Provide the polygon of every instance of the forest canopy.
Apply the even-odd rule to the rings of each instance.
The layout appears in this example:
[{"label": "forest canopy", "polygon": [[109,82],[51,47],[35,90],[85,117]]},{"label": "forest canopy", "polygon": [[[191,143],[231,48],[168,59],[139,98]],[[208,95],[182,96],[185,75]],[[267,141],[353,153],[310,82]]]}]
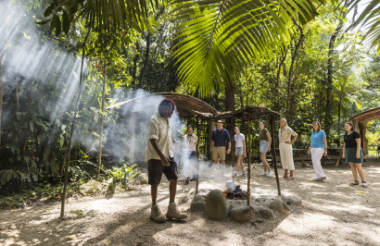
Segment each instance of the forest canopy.
[{"label": "forest canopy", "polygon": [[[108,178],[107,170],[115,166],[132,165],[127,149],[130,130],[123,119],[111,106],[119,102],[149,93],[170,92],[189,94],[204,100],[219,111],[235,110],[251,105],[263,104],[269,109],[280,112],[300,136],[295,145],[300,148],[308,148],[312,121],[319,121],[326,132],[329,147],[342,147],[345,122],[355,114],[378,107],[380,87],[380,59],[378,55],[378,21],[373,9],[378,6],[378,1],[369,1],[368,5],[359,8],[361,1],[316,1],[302,0],[277,2],[273,1],[135,1],[22,0],[18,1],[3,1],[0,6],[5,14],[0,16],[0,92],[1,98],[0,179],[2,186],[11,184],[14,190],[23,183],[46,182],[63,183],[66,168],[71,182],[95,178]],[[379,144],[380,121],[375,120],[367,123],[367,136],[370,146]],[[136,126],[136,138],[143,138],[143,128],[147,122],[139,122]],[[202,139],[201,152],[206,153],[207,139]],[[252,136],[256,137],[258,125],[252,123]],[[258,141],[254,139],[252,152],[256,154]]]}]

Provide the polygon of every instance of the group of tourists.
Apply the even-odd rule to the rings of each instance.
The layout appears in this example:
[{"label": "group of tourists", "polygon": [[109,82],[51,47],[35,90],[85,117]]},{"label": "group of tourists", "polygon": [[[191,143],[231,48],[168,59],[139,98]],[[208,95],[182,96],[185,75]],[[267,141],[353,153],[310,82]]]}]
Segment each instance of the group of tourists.
[{"label": "group of tourists", "polygon": [[[178,176],[177,164],[175,160],[172,146],[177,143],[173,137],[171,128],[168,120],[172,115],[175,109],[175,103],[169,99],[164,99],[159,105],[157,113],[150,117],[147,124],[147,136],[145,159],[148,164],[148,181],[151,186],[151,193],[152,205],[150,218],[156,222],[164,222],[166,218],[180,220],[186,218],[186,214],[179,211],[176,206],[175,199]],[[349,185],[359,185],[358,173],[362,181],[361,185],[365,188],[367,187],[362,167],[363,159],[363,152],[361,148],[360,134],[356,132],[352,123],[348,122],[345,125],[346,133],[344,137],[343,156],[350,166],[355,181]],[[284,172],[283,178],[289,180],[294,180],[294,165],[292,145],[296,141],[298,134],[288,126],[286,119],[281,119],[278,133],[281,162]],[[326,134],[321,128],[321,124],[317,121],[312,123],[313,129],[310,137],[311,143],[308,153],[311,157],[316,177],[315,181],[324,181],[326,177],[321,164],[322,157],[327,155],[327,147]],[[219,158],[224,167],[226,156],[231,153],[231,140],[229,132],[223,128],[223,123],[220,119],[217,123],[217,128],[213,130],[210,149],[214,163],[218,165]],[[183,143],[186,143],[188,149],[187,154],[190,162],[189,169],[189,173],[186,179],[187,184],[189,181],[198,179],[194,164],[199,160],[198,152],[199,154],[198,138],[193,132],[193,128],[189,126],[186,134],[183,139]],[[260,142],[260,159],[263,163],[264,171],[261,175],[271,177],[273,173],[266,159],[266,154],[271,151],[272,137],[266,127],[266,121],[260,121],[259,126],[260,130],[259,134]],[[234,131],[235,153],[237,160],[237,164],[233,174],[235,177],[240,167],[242,170],[242,175],[245,176],[243,161],[243,156],[247,157],[245,136],[240,131],[240,127],[235,127]],[[157,194],[158,186],[161,179],[163,173],[169,181],[169,203],[168,210],[165,217],[161,212],[157,204]]]}]

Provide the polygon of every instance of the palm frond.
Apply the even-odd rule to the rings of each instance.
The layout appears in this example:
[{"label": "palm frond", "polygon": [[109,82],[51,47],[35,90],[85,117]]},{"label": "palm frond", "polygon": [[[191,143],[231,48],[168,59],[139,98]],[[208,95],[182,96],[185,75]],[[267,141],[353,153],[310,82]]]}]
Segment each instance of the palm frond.
[{"label": "palm frond", "polygon": [[[90,0],[86,1],[80,0],[51,0],[50,3],[46,9],[44,15],[46,17],[52,16],[58,18],[58,13],[63,12],[64,17],[61,22],[66,34],[70,26],[70,22],[74,23],[77,19],[82,18],[86,19],[87,23],[91,23],[96,28],[98,32],[123,29],[126,30],[130,28],[136,29],[140,31],[147,28],[150,24],[146,21],[149,16],[148,6],[150,5],[152,9],[157,8],[160,0]],[[61,27],[57,28],[57,22],[51,22],[51,27],[56,29],[56,34],[59,35]]]},{"label": "palm frond", "polygon": [[358,5],[364,3],[368,5],[366,7],[360,15],[355,24],[354,27],[358,27],[362,28],[367,31],[363,38],[365,46],[368,48],[368,51],[376,47],[377,51],[376,57],[380,52],[380,0],[373,0],[369,2],[361,0],[356,0],[351,3],[350,8],[351,9]]},{"label": "palm frond", "polygon": [[204,96],[211,96],[215,81],[224,88],[228,77],[234,80],[235,76],[250,63],[254,61],[269,61],[284,49],[284,44],[289,43],[293,34],[293,20],[303,24],[315,17],[316,11],[311,1],[307,0],[286,0],[282,1],[262,0],[202,0],[198,1],[186,0],[175,0],[170,2],[173,9],[174,19],[186,21],[176,28],[175,36],[174,57],[179,65],[178,74],[181,81],[194,92],[198,89],[200,94]]}]

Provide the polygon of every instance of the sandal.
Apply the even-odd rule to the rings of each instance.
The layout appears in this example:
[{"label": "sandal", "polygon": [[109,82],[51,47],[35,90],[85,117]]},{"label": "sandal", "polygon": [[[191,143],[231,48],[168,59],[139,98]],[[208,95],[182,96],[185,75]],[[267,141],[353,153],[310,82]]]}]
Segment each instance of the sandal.
[{"label": "sandal", "polygon": [[350,186],[359,185],[359,181],[358,180],[354,180],[354,183],[350,183]]},{"label": "sandal", "polygon": [[365,181],[362,181],[362,185],[361,185],[363,188],[367,188],[367,185]]},{"label": "sandal", "polygon": [[287,179],[290,180],[294,180],[294,178],[295,177],[291,176]]}]

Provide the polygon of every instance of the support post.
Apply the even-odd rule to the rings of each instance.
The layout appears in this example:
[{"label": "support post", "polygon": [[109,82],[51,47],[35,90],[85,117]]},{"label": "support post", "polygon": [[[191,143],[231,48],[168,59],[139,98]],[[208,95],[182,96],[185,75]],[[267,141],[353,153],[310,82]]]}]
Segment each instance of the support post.
[{"label": "support post", "polygon": [[132,164],[135,160],[135,135],[136,129],[135,131],[136,125],[136,113],[133,111],[132,111],[130,119],[131,119],[131,138],[130,157],[130,161]]},{"label": "support post", "polygon": [[271,119],[271,126],[272,142],[273,160],[275,172],[276,180],[277,185],[278,195],[281,196],[281,191],[279,179],[277,167],[277,160],[275,146],[275,131],[274,133],[275,125],[275,116],[272,116]]},{"label": "support post", "polygon": [[197,154],[197,160],[198,160],[196,164],[196,170],[197,174],[196,183],[196,189],[195,194],[198,194],[199,178],[199,142],[202,134],[203,126],[203,117],[201,118],[200,127],[198,129],[198,140],[196,148]]},{"label": "support post", "polygon": [[251,169],[251,142],[250,125],[250,116],[248,116],[247,122],[247,126],[248,144],[248,176],[247,193],[247,204],[249,207],[250,203],[250,187]]},{"label": "support post", "polygon": [[212,158],[212,153],[210,151],[211,143],[212,133],[214,129],[214,121],[210,120],[208,122],[208,140],[207,140],[209,144],[208,149],[209,156],[208,154],[209,160],[213,161]]},{"label": "support post", "polygon": [[[235,123],[235,119],[231,119],[232,127],[231,144],[231,153],[232,157],[231,155],[232,165],[232,172],[234,172],[235,156],[235,152],[234,154],[235,149],[234,136]],[[234,182],[234,175],[232,175],[232,179]]]}]

